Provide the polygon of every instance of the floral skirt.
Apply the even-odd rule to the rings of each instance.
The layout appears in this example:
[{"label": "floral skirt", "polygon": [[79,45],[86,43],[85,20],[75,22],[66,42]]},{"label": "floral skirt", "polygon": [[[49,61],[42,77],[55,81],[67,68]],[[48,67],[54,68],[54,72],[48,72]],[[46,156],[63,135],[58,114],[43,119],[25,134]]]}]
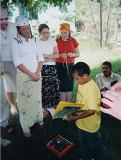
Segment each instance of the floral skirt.
[{"label": "floral skirt", "polygon": [[41,123],[43,120],[42,104],[41,91],[41,80],[37,81],[38,82],[31,81],[29,77],[20,71],[17,71],[17,77],[16,81],[17,85],[17,104],[19,112],[19,117],[21,126],[23,130],[26,130],[33,126],[36,122],[37,122]]},{"label": "floral skirt", "polygon": [[55,108],[58,104],[60,101],[60,96],[59,83],[57,75],[56,66],[54,65],[44,65],[42,71],[42,102],[43,108]]}]

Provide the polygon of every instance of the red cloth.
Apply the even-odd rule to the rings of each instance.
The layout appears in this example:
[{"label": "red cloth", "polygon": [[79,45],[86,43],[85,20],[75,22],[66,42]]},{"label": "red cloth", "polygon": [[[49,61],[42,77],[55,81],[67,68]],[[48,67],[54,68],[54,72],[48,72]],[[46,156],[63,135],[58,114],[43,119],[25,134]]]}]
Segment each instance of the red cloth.
[{"label": "red cloth", "polygon": [[[78,47],[79,43],[76,41],[77,40],[71,37],[66,41],[63,41],[61,38],[56,40],[58,45],[59,53],[60,54],[64,54],[62,53],[68,54],[66,53],[72,52],[70,53],[74,52],[74,49]],[[67,63],[74,63],[75,58],[71,57],[67,57],[66,62],[67,60]],[[59,58],[55,61],[59,63],[64,63],[65,61],[63,58]]]}]

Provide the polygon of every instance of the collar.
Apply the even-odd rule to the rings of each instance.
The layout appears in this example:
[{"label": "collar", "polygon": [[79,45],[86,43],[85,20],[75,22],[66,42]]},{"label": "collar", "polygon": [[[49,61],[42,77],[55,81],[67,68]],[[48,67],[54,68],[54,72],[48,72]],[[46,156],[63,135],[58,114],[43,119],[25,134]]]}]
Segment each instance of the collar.
[{"label": "collar", "polygon": [[[19,34],[18,33],[19,37],[19,41],[20,40],[23,42],[27,42],[24,37]],[[28,43],[31,39],[33,38],[28,38]]]},{"label": "collar", "polygon": [[105,78],[113,78],[114,74],[113,73],[113,71],[109,77],[105,77],[104,73],[103,76]]},{"label": "collar", "polygon": [[[24,42],[28,42],[29,43],[33,38],[33,37],[28,39],[28,41],[26,41],[24,37],[19,34],[18,33],[17,38],[15,38],[18,42],[22,44]],[[35,39],[35,41],[36,41],[36,40]]]}]

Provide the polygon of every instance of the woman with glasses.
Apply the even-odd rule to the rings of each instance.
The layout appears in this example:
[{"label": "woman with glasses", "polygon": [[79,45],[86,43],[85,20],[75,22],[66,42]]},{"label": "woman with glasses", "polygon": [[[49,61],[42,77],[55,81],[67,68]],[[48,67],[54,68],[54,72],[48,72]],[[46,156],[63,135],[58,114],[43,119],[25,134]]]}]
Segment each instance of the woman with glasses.
[{"label": "woman with glasses", "polygon": [[43,65],[42,72],[42,104],[44,109],[44,113],[46,117],[48,115],[48,111],[46,110],[53,111],[53,107],[54,109],[58,103],[59,103],[60,99],[59,82],[58,80],[57,73],[55,64],[55,60],[59,57],[58,51],[57,44],[55,40],[49,38],[50,32],[49,34],[49,29],[48,25],[44,24],[40,24],[38,29],[40,36],[39,45],[41,49],[44,56],[45,62]]}]

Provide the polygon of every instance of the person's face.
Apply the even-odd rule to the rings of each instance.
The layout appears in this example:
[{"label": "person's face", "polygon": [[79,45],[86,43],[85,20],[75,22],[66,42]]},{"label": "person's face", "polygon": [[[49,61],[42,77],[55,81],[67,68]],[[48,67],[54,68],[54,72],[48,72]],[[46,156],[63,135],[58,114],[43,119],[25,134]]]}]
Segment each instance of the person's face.
[{"label": "person's face", "polygon": [[31,29],[30,25],[25,25],[27,26],[21,26],[19,29],[19,31],[23,37],[28,38],[31,36]]},{"label": "person's face", "polygon": [[49,29],[47,28],[43,28],[40,34],[42,38],[47,39],[49,38],[50,32],[49,34]]},{"label": "person's face", "polygon": [[63,39],[68,39],[69,37],[70,32],[66,30],[60,30],[60,34]]},{"label": "person's face", "polygon": [[102,65],[102,70],[103,74],[107,77],[111,75],[111,69],[106,65]]},{"label": "person's face", "polygon": [[78,73],[75,73],[72,75],[74,79],[78,82],[78,84],[82,85],[86,83],[85,75],[81,76],[78,75]]},{"label": "person's face", "polygon": [[8,19],[7,15],[3,15],[5,16],[0,17],[0,29],[5,30],[7,29],[8,25]]}]

